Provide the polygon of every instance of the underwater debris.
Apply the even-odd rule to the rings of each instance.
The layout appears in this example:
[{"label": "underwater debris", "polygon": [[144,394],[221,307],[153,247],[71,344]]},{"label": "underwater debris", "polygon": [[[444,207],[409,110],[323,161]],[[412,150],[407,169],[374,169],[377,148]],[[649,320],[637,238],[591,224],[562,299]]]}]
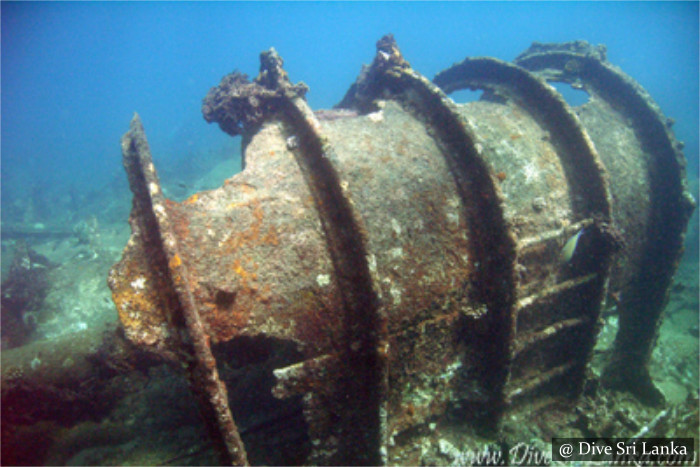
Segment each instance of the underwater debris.
[{"label": "underwater debris", "polygon": [[0,329],[2,333],[2,350],[22,346],[36,326],[36,313],[40,308],[48,292],[48,269],[56,266],[44,256],[31,249],[24,240],[16,242],[13,260],[7,278],[2,284],[1,301],[2,325]]},{"label": "underwater debris", "polygon": [[212,88],[203,100],[202,111],[205,120],[210,123],[217,122],[222,130],[232,136],[241,135],[249,135],[255,132],[263,122],[280,109],[279,102],[284,93],[298,97],[303,98],[309,89],[303,82],[292,86],[282,66],[283,61],[273,48],[261,55],[262,66],[260,75],[250,82],[247,76],[237,71],[223,77],[219,85]]},{"label": "underwater debris", "polygon": [[[60,435],[60,428],[87,420],[98,420],[105,415],[133,389],[129,374],[147,372],[148,368],[163,362],[151,353],[144,353],[125,339],[113,323],[108,327],[94,328],[49,340],[38,341],[2,351],[2,427],[3,463],[11,465],[42,464],[46,461],[51,439]],[[31,450],[27,450],[27,439],[31,439]]]},{"label": "underwater debris", "polygon": [[[445,433],[466,427],[494,439],[510,417],[528,416],[530,409],[578,399],[584,390],[607,290],[621,290],[619,329],[606,381],[652,402],[659,401],[646,367],[693,204],[684,184],[684,162],[665,120],[643,89],[605,61],[604,50],[581,43],[533,46],[512,64],[489,58],[469,58],[436,75],[433,83],[409,67],[391,35],[378,41],[376,57],[346,94],[333,117],[319,119],[304,101],[305,85],[292,86],[274,49],[262,54],[260,74],[252,83],[241,73],[230,74],[203,100],[203,116],[231,135],[243,134],[246,168],[220,188],[177,203],[164,198],[140,121],[136,117],[121,145],[134,199],[131,238],[121,261],[110,272],[109,284],[127,337],[140,347],[183,365],[223,462],[246,463],[248,456],[232,413],[211,347],[262,336],[273,339],[289,352],[282,366],[266,369],[275,398],[301,401],[309,447],[301,463],[352,464],[415,463],[431,451],[448,458],[460,457],[454,441],[443,436],[433,448],[424,432],[431,425]],[[595,97],[577,113],[541,78],[575,83]],[[445,94],[464,88],[485,89],[484,97],[476,104],[457,105]],[[628,139],[610,142],[612,132],[626,132]],[[564,268],[559,260],[562,243],[568,259]]]}]

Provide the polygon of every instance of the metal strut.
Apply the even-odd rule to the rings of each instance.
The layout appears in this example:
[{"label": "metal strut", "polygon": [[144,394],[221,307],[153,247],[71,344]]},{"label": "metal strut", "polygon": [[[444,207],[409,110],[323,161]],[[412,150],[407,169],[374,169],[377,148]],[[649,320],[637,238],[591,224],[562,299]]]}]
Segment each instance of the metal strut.
[{"label": "metal strut", "polygon": [[489,167],[477,148],[474,137],[464,123],[454,103],[439,88],[417,72],[404,60],[393,37],[389,34],[377,42],[377,54],[367,74],[352,87],[339,106],[368,110],[377,99],[388,98],[398,100],[407,110],[427,125],[449,167],[462,202],[466,222],[471,233],[469,251],[480,266],[471,279],[478,293],[472,297],[489,310],[489,348],[484,350],[490,370],[485,385],[490,391],[486,420],[494,423],[500,418],[504,403],[504,390],[511,358],[510,342],[512,338],[515,276],[515,240],[510,231],[502,210],[503,198]]},{"label": "metal strut", "polygon": [[[672,121],[666,118],[648,93],[635,81],[606,60],[605,46],[594,47],[583,41],[563,44],[547,44],[535,43],[515,59],[515,63],[549,81],[564,82],[583,90],[607,103],[606,111],[620,114],[625,122],[629,122],[641,146],[640,151],[652,161],[641,173],[632,175],[613,160],[615,152],[606,150],[608,145],[593,128],[588,128],[613,177],[648,177],[649,194],[649,221],[645,232],[633,232],[637,236],[645,239],[640,246],[641,258],[624,259],[623,267],[629,271],[623,283],[618,285],[622,290],[618,311],[620,315],[620,328],[615,343],[615,351],[606,372],[606,379],[612,386],[629,389],[649,402],[660,403],[664,397],[651,381],[648,366],[672,280],[683,251],[684,232],[696,204],[686,188],[685,162],[681,151],[684,145],[676,140],[670,129]],[[611,185],[618,200],[635,199],[622,191],[627,186],[623,179]],[[588,108],[580,110],[582,120],[588,120]],[[588,107],[591,114],[599,104],[592,102]],[[632,209],[639,209],[640,203]]]},{"label": "metal strut", "polygon": [[498,96],[515,100],[537,119],[549,132],[554,144],[561,149],[558,153],[568,182],[575,193],[573,197],[575,214],[581,218],[599,216],[609,222],[611,211],[611,196],[608,188],[607,174],[592,142],[574,113],[556,91],[534,75],[521,67],[493,58],[468,58],[437,74],[433,82],[448,94],[461,89],[485,89]]},{"label": "metal strut", "polygon": [[[581,280],[564,276],[557,279],[557,285],[546,285],[542,282],[550,276],[537,279],[520,278],[518,285],[518,294],[521,303],[528,300],[531,289],[556,291],[557,297],[549,297],[546,302],[534,304],[539,309],[534,313],[521,313],[523,307],[519,304],[514,313],[518,318],[515,324],[514,343],[517,351],[513,361],[519,370],[510,374],[507,392],[511,394],[521,394],[520,388],[528,387],[528,391],[549,382],[556,376],[565,376],[573,382],[569,384],[575,396],[582,390],[586,365],[595,342],[600,311],[606,294],[612,256],[617,251],[602,241],[595,254],[597,259],[594,269],[576,272]],[[549,85],[521,67],[491,58],[468,58],[436,75],[434,82],[448,93],[464,88],[486,90],[490,99],[505,99],[514,101],[532,115],[546,131],[555,147],[571,192],[573,220],[588,226],[597,223],[603,231],[611,222],[611,198],[606,171],[593,144],[579,120],[560,95]],[[572,321],[582,328],[578,333],[582,342],[578,353],[565,363],[545,355],[552,353],[551,343],[531,336],[553,336],[552,329],[568,330]],[[557,256],[542,256],[546,248],[533,249],[531,237],[517,240],[518,262],[536,262],[542,265],[549,263],[553,274],[559,268]],[[574,290],[580,296],[586,296],[585,306],[569,304],[567,296]],[[530,372],[521,370],[535,361],[551,360],[547,366]],[[559,309],[566,303],[566,308],[578,310],[568,318],[562,320]],[[562,349],[570,343],[570,335],[558,332],[559,345]],[[553,372],[551,378],[538,378],[531,375],[549,370],[553,366],[560,369]],[[568,353],[554,351],[560,356]],[[533,353],[543,357],[534,358]]]},{"label": "metal strut", "polygon": [[379,302],[367,263],[367,252],[359,221],[341,187],[338,175],[329,160],[333,149],[321,132],[320,124],[303,98],[295,93],[282,68],[282,60],[273,49],[261,55],[262,72],[281,77],[275,84],[281,95],[279,106],[280,116],[285,126],[289,146],[312,194],[325,235],[334,270],[334,279],[341,294],[343,307],[342,314],[344,335],[340,339],[342,343],[334,371],[338,374],[333,398],[337,400],[326,405],[326,410],[334,406],[337,410],[338,421],[332,426],[311,427],[328,439],[334,433],[341,438],[337,451],[332,457],[320,460],[324,462],[360,465],[376,465],[387,462],[380,453],[382,445],[381,426],[386,423],[380,419],[380,408],[386,399],[386,359],[379,350],[386,345],[386,326],[382,325]]},{"label": "metal strut", "polygon": [[[215,190],[197,193],[180,204],[164,199],[138,116],[121,143],[134,201],[131,217],[132,237],[108,279],[125,333],[131,342],[184,365],[222,463],[244,464],[262,453],[252,436],[246,453],[228,404],[232,403],[241,426],[256,417],[276,428],[286,414],[295,412],[298,447],[292,460],[315,464],[420,464],[415,445],[431,426],[469,423],[492,434],[509,414],[537,399],[537,404],[580,395],[599,324],[599,316],[608,287],[623,286],[650,301],[626,297],[621,302],[621,327],[612,369],[624,367],[618,377],[628,383],[644,373],[666,291],[680,253],[684,228],[692,207],[683,179],[682,154],[656,109],[641,90],[604,62],[604,53],[576,42],[573,49],[536,46],[512,64],[493,59],[467,59],[438,74],[432,82],[413,70],[389,34],[378,41],[376,54],[335,109],[313,112],[305,102],[306,85],[291,83],[274,48],[261,54],[261,70],[253,82],[238,71],[226,76],[203,100],[204,119],[243,139],[245,169]],[[230,403],[209,343],[217,354],[242,350],[266,361],[254,370],[265,375],[265,394],[259,396],[261,415],[248,413],[238,394],[258,383],[237,380]],[[573,110],[542,78],[568,81],[606,99],[635,122],[634,133],[600,98]],[[649,216],[635,211],[638,193],[619,182],[646,173],[637,186],[655,192]],[[445,94],[461,88],[485,89],[483,100],[459,106]],[[652,165],[636,149],[638,144],[654,155]],[[636,226],[645,228],[644,243],[631,233]],[[560,253],[565,245],[575,245],[565,261]],[[620,253],[620,229],[628,248]],[[236,355],[231,368],[246,361]]]},{"label": "metal strut", "polygon": [[[140,118],[136,113],[131,122],[130,129],[122,139],[123,161],[134,197],[130,221],[133,233],[131,245],[127,248],[141,250],[139,256],[147,261],[142,270],[144,274],[136,279],[139,291],[146,288],[146,281],[157,281],[160,285],[149,298],[160,303],[158,309],[165,311],[164,323],[169,323],[166,339],[170,347],[163,351],[173,353],[186,368],[190,386],[196,396],[204,419],[214,445],[223,464],[247,465],[246,452],[229,407],[226,388],[219,378],[215,359],[191,292],[187,266],[182,260],[177,238],[171,227],[168,210],[168,202],[163,196]],[[111,272],[110,282],[116,286],[121,271],[117,268]],[[117,295],[130,292],[117,288],[113,293]],[[132,320],[136,318],[123,315],[123,319]]]}]

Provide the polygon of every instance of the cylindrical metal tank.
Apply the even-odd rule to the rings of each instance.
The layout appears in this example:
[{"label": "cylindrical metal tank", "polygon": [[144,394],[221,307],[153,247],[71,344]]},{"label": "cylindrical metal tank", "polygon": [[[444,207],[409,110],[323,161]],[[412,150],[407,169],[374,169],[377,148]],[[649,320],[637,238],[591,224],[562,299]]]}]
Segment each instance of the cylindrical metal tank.
[{"label": "cylindrical metal tank", "polygon": [[[274,50],[261,54],[261,74],[252,82],[238,72],[226,77],[204,100],[204,117],[232,135],[243,134],[245,169],[215,190],[198,193],[181,203],[164,199],[138,116],[121,142],[133,196],[132,235],[121,260],[111,271],[109,282],[125,332],[132,342],[183,363],[223,461],[245,464],[246,455],[220,375],[222,349],[233,342],[264,341],[295,350],[285,365],[272,369],[274,383],[266,389],[279,399],[301,397],[309,444],[304,463],[380,464],[419,432],[415,429],[450,414],[494,433],[503,414],[534,401],[575,397],[580,393],[599,324],[599,315],[609,293],[619,298],[620,326],[608,380],[653,402],[659,399],[646,368],[693,202],[685,187],[683,157],[664,117],[642,88],[606,61],[604,50],[581,42],[557,45],[535,44],[512,64],[489,58],[470,58],[438,74],[432,83],[410,68],[390,35],[379,41],[375,61],[365,69],[336,109],[313,112],[304,101],[305,84],[291,85]],[[545,80],[568,82],[589,92],[590,102],[573,110]],[[458,105],[445,94],[463,88],[485,90],[480,101]]]}]

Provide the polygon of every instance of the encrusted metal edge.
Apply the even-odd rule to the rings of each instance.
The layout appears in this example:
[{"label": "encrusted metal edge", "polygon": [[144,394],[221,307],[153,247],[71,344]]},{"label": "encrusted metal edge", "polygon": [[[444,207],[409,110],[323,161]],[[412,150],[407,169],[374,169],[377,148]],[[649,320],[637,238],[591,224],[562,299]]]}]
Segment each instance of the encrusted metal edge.
[{"label": "encrusted metal edge", "polygon": [[[558,147],[557,153],[561,161],[565,176],[573,192],[571,196],[576,221],[593,220],[605,231],[610,224],[612,215],[612,196],[610,191],[607,172],[588,134],[572,110],[556,90],[544,81],[520,66],[492,58],[467,58],[437,74],[432,82],[448,93],[461,89],[485,89],[490,95],[513,100],[519,104],[546,128],[554,145]],[[607,291],[614,249],[603,251],[599,272],[592,283],[591,306],[584,323],[592,337],[586,345],[580,364],[570,365],[566,370],[574,373],[576,393],[580,393],[583,387],[586,366],[591,357],[599,325],[598,320]],[[512,401],[514,390],[509,390],[508,402]],[[517,247],[520,252],[524,246],[519,242]]]},{"label": "encrusted metal edge", "polygon": [[[134,200],[132,219],[146,229],[153,248],[151,266],[166,278],[168,290],[158,290],[159,294],[168,295],[171,308],[166,311],[175,339],[174,343],[178,348],[169,350],[180,356],[186,368],[190,385],[198,400],[200,410],[222,462],[226,464],[247,465],[246,452],[229,407],[226,387],[219,378],[215,359],[211,351],[208,337],[205,332],[191,293],[186,265],[182,261],[176,237],[171,228],[165,201],[139,115],[134,115],[129,129],[122,139],[123,158]],[[185,332],[178,332],[178,327],[183,327]]]},{"label": "encrusted metal edge", "polygon": [[483,304],[489,311],[489,348],[484,351],[492,361],[491,367],[500,369],[488,373],[489,380],[486,385],[491,391],[485,410],[488,414],[483,420],[489,429],[496,430],[505,406],[505,387],[509,373],[509,364],[512,359],[512,337],[514,333],[514,313],[516,280],[516,240],[503,212],[503,196],[476,144],[475,139],[460,116],[455,103],[428,79],[412,69],[399,50],[393,36],[388,35],[377,41],[377,53],[371,66],[365,69],[337,107],[350,107],[366,113],[375,109],[377,99],[387,98],[397,100],[411,113],[426,124],[442,151],[461,199],[465,217],[470,228],[470,255],[479,266],[473,278],[473,299]]},{"label": "encrusted metal edge", "polygon": [[673,121],[666,118],[646,90],[617,67],[606,61],[604,47],[594,47],[583,41],[561,44],[534,44],[516,58],[515,63],[549,80],[569,83],[596,95],[622,113],[630,122],[645,151],[653,156],[653,166],[650,172],[652,200],[651,224],[648,229],[647,242],[640,272],[618,306],[620,314],[620,326],[616,339],[613,355],[604,375],[606,382],[612,386],[632,391],[649,403],[658,404],[663,401],[663,395],[654,385],[648,372],[648,365],[658,332],[663,312],[669,296],[671,281],[682,255],[686,228],[695,207],[695,201],[688,190],[685,173],[685,160],[682,153],[683,143],[676,140],[671,129]]}]

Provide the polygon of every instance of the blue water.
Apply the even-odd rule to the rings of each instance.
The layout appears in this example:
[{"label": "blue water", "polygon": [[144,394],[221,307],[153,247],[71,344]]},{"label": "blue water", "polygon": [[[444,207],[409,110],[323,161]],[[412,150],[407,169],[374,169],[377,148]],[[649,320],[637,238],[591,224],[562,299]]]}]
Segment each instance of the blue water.
[{"label": "blue water", "polygon": [[311,88],[307,98],[313,109],[326,108],[338,102],[359,72],[361,64],[372,61],[376,39],[392,31],[402,51],[414,69],[429,77],[467,56],[491,56],[510,61],[534,41],[547,42],[581,39],[608,45],[608,59],[641,83],[660,105],[665,114],[676,119],[676,135],[687,143],[685,151],[692,172],[698,172],[698,2],[676,2],[418,3],[388,3],[165,2],[2,2],[2,200],[25,194],[30,186],[48,186],[57,197],[62,191],[95,192],[122,175],[119,141],[134,111],[140,112],[158,167],[167,166],[168,161],[197,156],[231,144],[228,137],[200,117],[201,98],[226,74],[237,68],[253,77],[258,73],[258,53],[274,45],[283,58],[292,81],[305,81]]},{"label": "blue water", "polygon": [[[6,274],[22,245],[8,234],[8,224],[25,234],[43,234],[41,225],[52,227],[57,237],[33,242],[38,254],[30,271],[55,270],[48,285],[29,279],[3,284],[3,305],[13,289],[33,299],[39,294],[23,291],[50,289],[51,295],[12,314],[12,307],[3,306],[3,333],[12,334],[6,316],[14,317],[17,351],[12,362],[28,360],[32,371],[54,356],[28,353],[48,347],[61,356],[73,350],[57,338],[75,332],[76,343],[105,322],[113,323],[118,317],[105,280],[109,267],[117,261],[128,237],[127,221],[131,198],[121,159],[120,141],[135,111],[140,113],[167,196],[179,199],[201,187],[202,174],[223,160],[231,160],[229,177],[238,169],[240,139],[233,139],[201,118],[201,98],[235,68],[253,77],[258,73],[260,52],[274,46],[282,57],[292,82],[304,81],[310,88],[307,98],[313,109],[329,108],[340,101],[364,64],[373,61],[376,40],[392,32],[406,60],[428,78],[468,56],[488,56],[510,61],[535,42],[564,42],[580,39],[607,46],[608,60],[640,83],[675,122],[675,135],[684,142],[693,194],[697,196],[699,157],[699,2],[66,2],[1,2],[0,6],[1,52],[1,163],[2,275]],[[51,423],[68,416],[36,398],[12,400],[3,395],[4,416],[15,414],[12,430],[2,429],[3,456],[26,462],[89,464],[211,464],[210,446],[181,375],[172,376],[165,368],[151,369],[148,377],[138,377],[124,365],[125,376],[99,395],[103,412],[73,407],[72,391],[62,396],[81,418],[59,429]],[[653,358],[652,375],[674,397],[673,408],[697,407],[697,393],[698,227],[690,229],[686,259],[671,287],[672,297]],[[249,409],[250,439],[255,439],[257,408],[271,402],[270,389],[245,392],[259,382],[246,379],[263,373],[249,372],[238,387],[238,366],[247,360],[244,353],[226,360],[229,390],[238,405]],[[296,438],[270,440],[270,458],[261,437],[251,444],[259,462],[270,464],[294,458]],[[612,348],[618,316],[610,312],[598,342],[605,349]],[[612,411],[616,416],[631,412],[640,424],[653,420],[657,412],[631,405]],[[697,433],[697,411],[677,433],[690,426]],[[275,353],[257,343],[249,345],[263,355]],[[111,357],[100,349],[96,366]],[[88,415],[103,417],[99,423],[84,422]],[[51,408],[43,413],[33,405]],[[570,86],[558,87],[573,95]],[[608,354],[600,353],[598,366]]]}]

